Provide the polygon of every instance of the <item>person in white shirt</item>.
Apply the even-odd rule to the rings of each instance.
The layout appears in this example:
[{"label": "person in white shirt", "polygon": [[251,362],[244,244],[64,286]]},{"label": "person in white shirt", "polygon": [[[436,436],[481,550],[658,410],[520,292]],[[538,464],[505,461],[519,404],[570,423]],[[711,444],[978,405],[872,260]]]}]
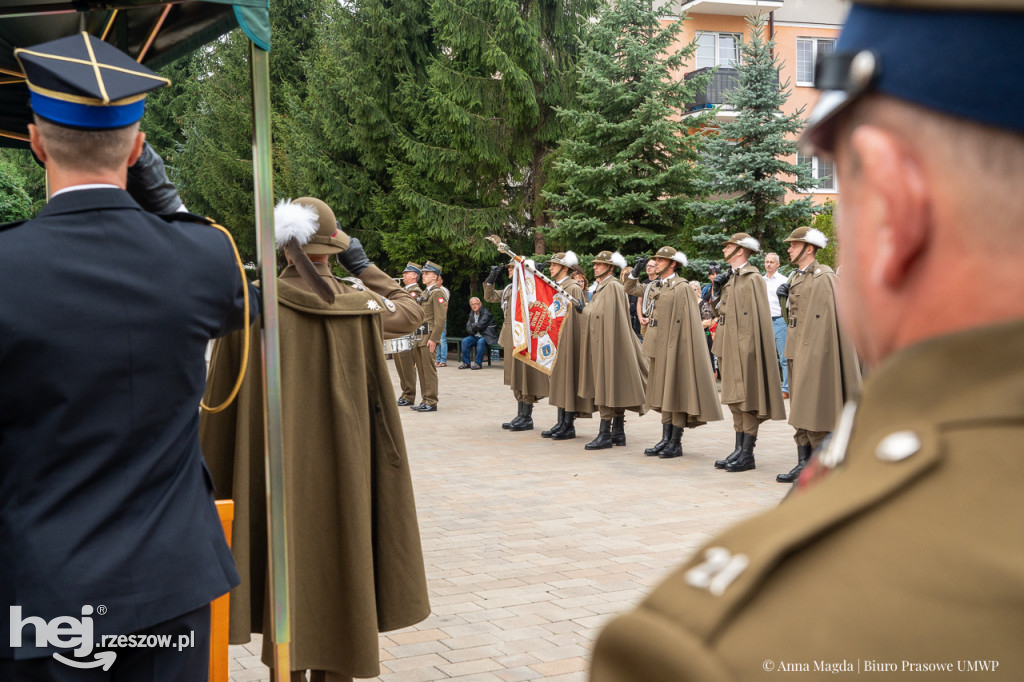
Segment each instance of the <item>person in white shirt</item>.
[{"label": "person in white shirt", "polygon": [[777,291],[779,286],[787,282],[787,278],[778,272],[780,264],[778,253],[771,252],[765,256],[765,272],[764,277],[767,288],[776,348],[780,361],[783,397],[789,399],[788,373],[784,353],[787,335],[787,324],[784,317]]}]

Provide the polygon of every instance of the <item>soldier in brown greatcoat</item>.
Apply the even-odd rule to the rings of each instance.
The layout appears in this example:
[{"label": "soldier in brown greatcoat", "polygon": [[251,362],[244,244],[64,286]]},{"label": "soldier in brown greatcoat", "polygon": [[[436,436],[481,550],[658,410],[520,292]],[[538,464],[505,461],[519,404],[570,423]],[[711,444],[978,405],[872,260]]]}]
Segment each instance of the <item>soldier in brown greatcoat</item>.
[{"label": "soldier in brown greatcoat", "polygon": [[[280,325],[282,430],[289,567],[292,679],[305,679],[304,670],[312,670],[314,680],[376,677],[379,673],[378,632],[401,628],[425,619],[430,611],[411,477],[401,423],[383,351],[383,334],[411,333],[423,321],[420,308],[397,283],[368,260],[357,240],[337,229],[333,211],[319,199],[301,198],[291,203],[311,210],[306,223],[284,217],[280,205],[274,215],[279,244],[288,245],[287,226],[297,226],[297,244],[277,282]],[[250,344],[246,378],[235,403],[222,412],[202,415],[200,430],[202,448],[218,494],[235,500],[232,549],[243,583],[231,593],[231,643],[247,643],[251,632],[264,632],[263,662],[273,664],[271,634],[266,632],[267,520],[265,485],[262,374],[259,343]],[[215,344],[205,400],[216,405],[230,392],[242,357],[241,331]],[[332,255],[358,279],[340,280],[333,277],[327,258]],[[330,303],[313,292],[327,290]],[[255,322],[253,338],[258,338],[259,321]]]},{"label": "soldier in brown greatcoat", "polygon": [[[496,292],[494,285],[501,270],[501,266],[494,266],[484,284],[484,299],[489,302],[500,303],[504,317],[503,325],[499,335],[499,343],[505,350],[504,373],[504,383],[511,388],[517,403],[517,416],[501,425],[503,429],[518,431],[532,430],[534,426],[532,418],[533,405],[549,394],[549,376],[524,362],[516,361],[513,356],[511,296],[512,292],[512,284],[507,285],[501,293]],[[506,266],[510,280],[516,263],[512,259]]]},{"label": "soldier in brown greatcoat", "polygon": [[583,323],[581,366],[578,392],[581,397],[592,400],[600,412],[601,420],[598,436],[584,447],[589,450],[609,448],[613,445],[625,445],[624,414],[627,409],[643,414],[645,410],[645,386],[648,368],[637,338],[631,329],[627,297],[622,285],[613,275],[614,267],[625,267],[626,262],[619,252],[602,251],[593,260],[596,288],[591,301],[584,309],[582,316]]},{"label": "soldier in brown greatcoat", "polygon": [[[649,376],[645,393],[647,406],[662,413],[663,439],[643,452],[665,459],[682,456],[681,438],[684,429],[723,419],[700,317],[698,301],[686,280],[676,274],[677,267],[687,265],[686,256],[670,246],[663,246],[654,255],[654,280],[645,288],[640,286],[631,269],[626,267],[625,293],[639,297],[650,312],[642,350],[649,363]],[[643,264],[641,259],[633,269],[640,271]]]},{"label": "soldier in brown greatcoat", "polygon": [[722,402],[730,407],[733,417],[736,441],[735,450],[725,458],[715,462],[715,466],[731,472],[751,470],[756,467],[753,452],[760,423],[768,419],[777,420],[785,419],[785,407],[782,396],[781,383],[765,283],[756,267],[748,263],[749,256],[761,250],[758,241],[745,233],[736,233],[723,244],[724,259],[733,269],[718,276],[713,283],[711,305],[719,316],[718,330],[714,338],[713,351],[719,360],[722,376]]},{"label": "soldier in brown greatcoat", "polygon": [[[591,400],[579,396],[577,390],[580,372],[581,320],[581,311],[570,301],[562,322],[558,346],[558,354],[550,378],[550,390],[549,403],[558,407],[558,421],[552,428],[541,433],[542,437],[559,440],[576,438],[574,422],[578,416],[590,417],[595,408]],[[582,305],[584,301],[584,289],[571,277],[572,267],[578,265],[578,257],[573,251],[555,253],[549,262],[551,279]]]},{"label": "soldier in brown greatcoat", "polygon": [[436,349],[445,328],[448,305],[448,297],[438,283],[438,279],[441,274],[441,266],[426,260],[421,276],[426,288],[420,297],[419,302],[423,310],[424,324],[424,333],[413,352],[421,385],[422,395],[422,402],[409,409],[420,412],[430,412],[437,411],[438,397],[438,385],[437,368],[435,363]]},{"label": "soldier in brown greatcoat", "polygon": [[848,403],[827,444],[813,456],[782,505],[721,533],[661,585],[633,612],[612,622],[595,643],[591,682],[718,682],[855,679],[902,680],[1021,680],[1024,672],[1024,498],[1021,494],[1024,428],[1024,284],[1022,225],[1024,221],[1024,136],[1020,80],[1024,67],[1024,0],[855,0],[833,54],[818,56],[818,87],[826,89],[805,131],[806,154],[833,159],[843,197],[836,210],[842,274],[838,280],[840,318],[869,370],[860,397]]},{"label": "soldier in brown greatcoat", "polygon": [[[393,357],[402,392],[397,401],[397,406],[410,406],[415,404],[416,390],[416,380],[417,372],[415,359],[416,355],[414,350],[405,352],[394,353]],[[423,268],[415,263],[409,262],[402,274],[404,288],[418,304],[423,291],[418,283]]]},{"label": "soldier in brown greatcoat", "polygon": [[[789,323],[785,355],[788,364],[791,396],[789,423],[794,426],[798,463],[789,473],[777,475],[778,482],[791,483],[796,480],[814,449],[819,447],[838,419],[844,404],[858,393],[860,388],[860,369],[852,341],[839,325],[836,307],[836,276],[832,269],[816,261],[816,252],[827,245],[827,237],[817,229],[801,227],[793,231],[787,239],[791,260],[798,269],[788,284],[780,285],[779,296],[787,298]],[[794,366],[798,379],[794,379]]]}]

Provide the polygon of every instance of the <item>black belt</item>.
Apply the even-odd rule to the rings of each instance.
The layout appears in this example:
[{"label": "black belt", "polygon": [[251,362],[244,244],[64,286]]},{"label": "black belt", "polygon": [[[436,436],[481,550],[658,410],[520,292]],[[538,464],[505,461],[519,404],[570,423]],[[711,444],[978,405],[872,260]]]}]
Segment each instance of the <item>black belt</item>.
[{"label": "black belt", "polygon": [[782,315],[778,315],[780,316],[773,316],[772,319],[773,321],[782,318]]},{"label": "black belt", "polygon": [[659,326],[658,325],[657,320],[650,320],[648,324],[649,329],[650,328]]}]

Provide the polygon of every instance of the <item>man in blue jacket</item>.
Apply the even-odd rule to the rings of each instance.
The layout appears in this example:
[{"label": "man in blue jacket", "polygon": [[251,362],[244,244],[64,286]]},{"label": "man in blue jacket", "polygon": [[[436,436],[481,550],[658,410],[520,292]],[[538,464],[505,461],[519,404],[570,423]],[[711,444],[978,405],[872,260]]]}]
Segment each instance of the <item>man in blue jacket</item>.
[{"label": "man in blue jacket", "polygon": [[[183,212],[176,192],[164,190],[153,205],[168,215],[147,213],[127,190],[129,169],[145,151],[155,164],[138,128],[146,92],[168,83],[114,48],[84,33],[16,52],[29,82],[35,124],[29,126],[32,149],[48,171],[51,195],[36,219],[0,227],[0,412],[0,605],[9,610],[0,617],[0,680],[206,680],[208,667],[209,603],[239,582],[224,538],[198,443],[199,403],[205,385],[207,341],[244,326],[246,291],[251,316],[257,312],[258,296],[245,282],[229,237],[202,219]],[[161,636],[171,645],[153,647]]]}]

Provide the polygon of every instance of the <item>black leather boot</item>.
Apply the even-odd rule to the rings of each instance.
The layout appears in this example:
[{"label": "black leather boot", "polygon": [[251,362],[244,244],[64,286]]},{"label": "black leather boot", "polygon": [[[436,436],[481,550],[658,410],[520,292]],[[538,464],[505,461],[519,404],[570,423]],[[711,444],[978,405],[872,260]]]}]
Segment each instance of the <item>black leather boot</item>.
[{"label": "black leather boot", "polygon": [[574,424],[576,413],[574,412],[565,412],[563,426],[561,430],[551,436],[552,440],[559,440],[574,439],[576,435]]},{"label": "black leather boot", "polygon": [[532,418],[533,404],[522,403],[522,420],[517,424],[511,424],[509,431],[520,431],[531,430],[535,427]]},{"label": "black leather boot", "polygon": [[715,461],[715,468],[724,469],[729,461],[733,460],[740,454],[743,437],[743,432],[736,432],[735,437],[735,449],[723,459]]},{"label": "black leather boot", "polygon": [[624,431],[624,416],[617,416],[613,418],[611,428],[611,437],[613,445],[620,446],[626,446],[626,439]]},{"label": "black leather boot", "polygon": [[743,440],[740,453],[737,457],[730,462],[726,464],[725,470],[731,472],[738,472],[756,469],[755,460],[753,452],[757,436],[749,434],[743,434]]},{"label": "black leather boot", "polygon": [[551,438],[564,427],[565,412],[564,408],[558,408],[557,413],[557,423],[548,430],[542,431],[541,436],[544,438]]},{"label": "black leather boot", "polygon": [[585,450],[591,450],[604,449],[612,447],[611,426],[611,421],[602,419],[600,422],[599,432],[596,438],[585,446]]},{"label": "black leather boot", "polygon": [[660,453],[670,441],[672,430],[672,423],[666,423],[662,424],[663,428],[661,440],[651,447],[644,450],[644,455],[651,456],[659,455]]},{"label": "black leather boot", "polygon": [[502,426],[503,429],[511,429],[514,425],[518,425],[522,421],[525,403],[520,400],[517,404],[518,408],[517,416],[513,418],[510,422],[503,423]]},{"label": "black leather boot", "polygon": [[682,427],[672,426],[670,441],[657,456],[664,459],[679,457],[683,455],[681,444],[681,439],[683,431]]},{"label": "black leather boot", "polygon": [[797,479],[809,460],[812,450],[811,445],[798,445],[797,449],[798,459],[798,464],[789,472],[785,474],[779,474],[776,478],[777,482],[786,483],[794,483]]}]

